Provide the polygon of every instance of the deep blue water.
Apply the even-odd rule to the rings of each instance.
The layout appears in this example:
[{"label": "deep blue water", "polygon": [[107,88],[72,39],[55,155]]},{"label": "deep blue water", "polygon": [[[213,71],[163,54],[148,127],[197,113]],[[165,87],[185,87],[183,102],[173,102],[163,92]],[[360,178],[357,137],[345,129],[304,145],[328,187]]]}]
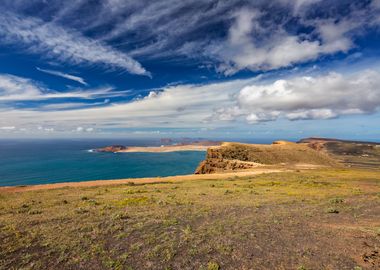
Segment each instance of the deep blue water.
[{"label": "deep blue water", "polygon": [[159,141],[119,140],[56,140],[52,141],[40,140],[27,141],[15,140],[0,140],[0,186],[40,184],[63,182],[73,182],[91,180],[105,180],[112,179],[180,175],[189,174],[193,173],[199,163],[205,156],[205,152],[197,151],[189,151],[165,153],[106,153],[88,152],[89,149],[115,144],[142,146],[150,145],[159,145]]}]

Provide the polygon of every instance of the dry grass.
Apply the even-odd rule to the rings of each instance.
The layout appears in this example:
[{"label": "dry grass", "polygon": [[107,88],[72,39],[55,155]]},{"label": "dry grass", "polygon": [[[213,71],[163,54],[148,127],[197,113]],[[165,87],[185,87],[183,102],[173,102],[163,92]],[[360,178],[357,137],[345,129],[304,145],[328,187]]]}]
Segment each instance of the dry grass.
[{"label": "dry grass", "polygon": [[284,163],[292,164],[299,163],[326,165],[336,165],[335,161],[326,155],[312,149],[305,145],[288,142],[282,142],[282,143],[267,145],[232,143],[226,143],[219,147],[213,147],[212,150],[216,151],[215,157],[211,154],[213,158],[221,158],[235,160],[247,161],[270,165]]},{"label": "dry grass", "polygon": [[378,269],[380,265],[379,251],[380,243],[380,176],[378,172],[358,170],[332,169],[321,169],[312,171],[284,172],[253,176],[233,177],[221,180],[209,179],[143,184],[129,184],[95,187],[66,188],[15,193],[0,193],[0,269],[302,269],[353,269],[358,266],[364,269]]}]

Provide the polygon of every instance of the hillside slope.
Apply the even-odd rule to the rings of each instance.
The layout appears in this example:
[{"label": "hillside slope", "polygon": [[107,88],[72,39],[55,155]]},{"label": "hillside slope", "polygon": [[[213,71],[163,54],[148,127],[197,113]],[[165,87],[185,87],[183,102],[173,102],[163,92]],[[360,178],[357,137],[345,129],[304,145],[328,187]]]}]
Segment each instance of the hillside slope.
[{"label": "hillside slope", "polygon": [[338,165],[336,161],[324,153],[315,150],[311,148],[306,144],[299,144],[283,141],[279,141],[269,145],[248,144],[236,143],[224,143],[220,146],[216,147],[211,147],[208,149],[206,159],[200,164],[196,170],[196,174],[212,173],[224,171],[247,169],[265,165],[290,164],[309,164],[323,166],[336,166]]},{"label": "hillside slope", "polygon": [[324,138],[307,138],[299,141],[298,143],[301,144],[307,145],[307,146],[316,150],[327,154],[344,165],[350,167],[372,169],[380,169],[380,143],[360,141],[353,141],[343,140]]},{"label": "hillside slope", "polygon": [[380,172],[349,169],[322,168],[314,170],[302,170],[298,172],[282,172],[266,174],[228,174],[222,177],[215,175],[193,175],[191,180],[167,177],[160,182],[150,183],[131,182],[98,186],[61,187],[56,189],[19,192],[0,192],[0,269],[77,270],[89,269],[94,270],[149,269],[195,270],[285,269],[299,269],[380,270],[380,239],[379,235],[380,221]]}]

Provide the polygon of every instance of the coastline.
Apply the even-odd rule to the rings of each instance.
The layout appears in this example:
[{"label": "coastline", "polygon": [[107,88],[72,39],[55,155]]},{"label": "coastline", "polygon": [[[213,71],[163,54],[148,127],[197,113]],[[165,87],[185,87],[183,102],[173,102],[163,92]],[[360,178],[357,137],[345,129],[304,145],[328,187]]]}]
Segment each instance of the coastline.
[{"label": "coastline", "polygon": [[145,184],[154,183],[173,182],[177,182],[193,180],[210,180],[225,179],[230,177],[241,176],[252,176],[261,174],[291,171],[293,170],[282,168],[278,169],[272,168],[261,168],[259,169],[230,172],[210,174],[198,174],[182,175],[163,177],[135,178],[104,180],[83,181],[77,182],[64,182],[60,183],[44,184],[21,186],[6,186],[0,187],[0,194],[5,193],[22,192],[40,190],[46,190],[64,188],[89,187],[106,186],[112,185],[131,184]]},{"label": "coastline", "polygon": [[132,146],[116,145],[112,145],[96,149],[91,149],[90,152],[101,152],[124,153],[132,152],[153,153],[177,152],[184,151],[207,151],[210,147],[222,145],[222,142],[215,142],[205,141],[203,142],[199,142],[188,144],[175,144],[171,145],[151,146]]},{"label": "coastline", "polygon": [[138,152],[153,153],[178,152],[181,151],[207,151],[207,149],[211,146],[193,145],[174,145],[172,146],[151,147],[128,147],[127,149],[115,151],[115,153]]}]

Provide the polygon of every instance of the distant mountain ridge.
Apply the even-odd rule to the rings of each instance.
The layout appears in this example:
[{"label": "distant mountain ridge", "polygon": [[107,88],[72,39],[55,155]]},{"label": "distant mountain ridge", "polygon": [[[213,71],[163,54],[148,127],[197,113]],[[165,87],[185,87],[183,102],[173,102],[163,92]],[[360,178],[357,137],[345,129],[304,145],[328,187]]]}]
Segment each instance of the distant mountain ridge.
[{"label": "distant mountain ridge", "polygon": [[335,142],[350,143],[361,144],[365,144],[380,145],[380,143],[378,142],[363,141],[347,140],[331,138],[315,137],[308,137],[310,138],[305,138],[298,141],[296,142],[299,143],[308,143],[313,141],[330,142]]}]

